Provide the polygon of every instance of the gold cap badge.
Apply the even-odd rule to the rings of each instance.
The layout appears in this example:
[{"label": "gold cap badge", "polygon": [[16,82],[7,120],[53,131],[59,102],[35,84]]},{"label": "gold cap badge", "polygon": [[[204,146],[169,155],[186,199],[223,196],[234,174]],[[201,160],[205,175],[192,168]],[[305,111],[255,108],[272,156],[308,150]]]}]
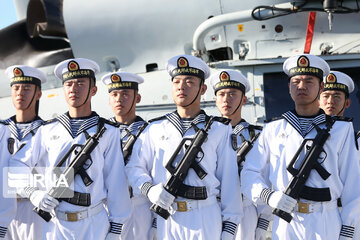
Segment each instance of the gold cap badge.
[{"label": "gold cap badge", "polygon": [[79,67],[78,63],[74,61],[70,61],[68,64],[68,70],[71,71],[75,71],[79,69]]},{"label": "gold cap badge", "polygon": [[220,76],[220,81],[229,81],[230,79],[230,78],[229,74],[225,71],[224,71],[220,73],[219,78]]},{"label": "gold cap badge", "polygon": [[305,56],[300,56],[297,63],[298,65],[298,67],[309,67],[309,61],[307,57]]},{"label": "gold cap badge", "polygon": [[177,62],[178,67],[182,68],[187,67],[189,66],[188,61],[186,58],[182,57],[180,57]]},{"label": "gold cap badge", "polygon": [[111,76],[111,81],[114,83],[120,82],[121,81],[121,77],[119,75],[115,74],[114,74],[112,75]]},{"label": "gold cap badge", "polygon": [[332,73],[331,73],[327,76],[326,81],[328,83],[335,83],[336,81],[336,76]]},{"label": "gold cap badge", "polygon": [[13,69],[13,73],[15,77],[19,77],[23,76],[23,72],[19,67],[18,69],[17,67]]}]

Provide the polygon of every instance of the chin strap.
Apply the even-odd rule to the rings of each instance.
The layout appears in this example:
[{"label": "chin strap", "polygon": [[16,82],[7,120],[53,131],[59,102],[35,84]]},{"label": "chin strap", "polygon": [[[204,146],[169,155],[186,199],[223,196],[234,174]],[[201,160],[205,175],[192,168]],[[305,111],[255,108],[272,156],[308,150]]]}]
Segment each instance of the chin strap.
[{"label": "chin strap", "polygon": [[244,92],[241,98],[241,100],[238,106],[237,107],[230,116],[232,116],[234,113],[235,115],[235,113],[239,108],[241,106],[244,95]]},{"label": "chin strap", "polygon": [[202,79],[200,82],[199,89],[196,96],[191,103],[185,106],[182,107],[187,107],[193,104],[197,98],[200,92],[202,83]]}]

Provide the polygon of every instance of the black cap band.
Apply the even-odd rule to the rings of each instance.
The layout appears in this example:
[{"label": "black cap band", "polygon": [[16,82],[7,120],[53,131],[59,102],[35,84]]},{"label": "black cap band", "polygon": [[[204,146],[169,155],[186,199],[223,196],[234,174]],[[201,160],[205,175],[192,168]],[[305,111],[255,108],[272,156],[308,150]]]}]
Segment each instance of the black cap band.
[{"label": "black cap band", "polygon": [[131,89],[138,90],[138,84],[139,83],[135,82],[127,81],[129,82],[123,81],[115,83],[111,83],[107,85],[109,93],[114,90],[127,89]]},{"label": "black cap band", "polygon": [[310,75],[318,77],[322,82],[323,76],[323,72],[321,69],[313,67],[294,67],[289,70],[289,79],[294,76],[301,75]]},{"label": "black cap band", "polygon": [[79,69],[81,70],[69,71],[62,74],[63,83],[68,80],[80,78],[95,78],[95,75],[93,71],[89,69]]},{"label": "black cap band", "polygon": [[29,76],[21,76],[17,77],[13,77],[11,80],[10,86],[14,85],[15,84],[33,84],[37,86],[41,86],[41,80],[37,78]]},{"label": "black cap band", "polygon": [[205,75],[203,71],[199,69],[190,67],[181,67],[179,68],[175,68],[171,73],[172,79],[177,76],[180,75],[189,75],[199,77],[202,81],[206,80],[204,78]]},{"label": "black cap band", "polygon": [[232,80],[228,80],[226,81],[222,81],[217,83],[214,88],[215,92],[215,95],[219,90],[223,89],[230,88],[238,89],[244,93],[245,93],[245,86],[241,83],[237,81]]},{"label": "black cap band", "polygon": [[325,91],[333,90],[340,91],[344,92],[346,96],[349,96],[349,93],[348,86],[344,85],[346,84],[336,83],[325,83],[324,90]]}]

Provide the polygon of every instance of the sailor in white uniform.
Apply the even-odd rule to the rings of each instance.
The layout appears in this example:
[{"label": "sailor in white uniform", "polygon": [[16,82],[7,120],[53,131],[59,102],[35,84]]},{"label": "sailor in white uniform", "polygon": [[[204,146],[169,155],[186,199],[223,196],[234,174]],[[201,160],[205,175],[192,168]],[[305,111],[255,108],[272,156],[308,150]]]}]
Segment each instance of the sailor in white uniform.
[{"label": "sailor in white uniform", "polygon": [[[242,216],[242,203],[239,179],[237,169],[235,152],[231,146],[231,126],[226,124],[229,120],[222,118],[215,118],[208,132],[208,136],[201,146],[201,150],[196,157],[194,164],[189,170],[184,181],[179,188],[176,197],[164,189],[164,185],[171,176],[170,171],[176,165],[198,130],[203,128],[209,121],[210,117],[200,109],[200,98],[205,92],[207,88],[203,81],[209,76],[209,67],[199,58],[187,55],[180,55],[172,58],[168,61],[166,68],[172,79],[172,95],[178,110],[157,119],[153,119],[149,125],[140,136],[135,144],[130,161],[126,166],[126,170],[129,182],[136,193],[141,193],[148,197],[151,203],[171,213],[167,220],[160,216],[156,219],[158,239],[233,239],[238,225]],[[179,149],[179,153],[175,158],[171,168],[164,168],[184,138],[190,139]],[[221,200],[220,205],[215,198],[220,194]]]},{"label": "sailor in white uniform", "polygon": [[0,122],[0,177],[1,181],[0,188],[0,239],[9,239],[7,231],[9,225],[11,221],[15,218],[16,212],[16,197],[5,194],[8,189],[4,183],[3,179],[8,178],[2,174],[6,174],[5,168],[9,167],[9,162],[11,155],[8,149],[8,141],[11,137],[10,131],[4,122]]},{"label": "sailor in white uniform", "polygon": [[[125,166],[130,158],[133,145],[140,134],[146,126],[147,124],[141,117],[136,115],[136,104],[141,101],[141,96],[139,93],[138,85],[144,82],[144,79],[140,76],[132,73],[124,72],[113,72],[104,75],[102,78],[102,82],[107,86],[109,93],[109,103],[115,116],[109,120],[120,125],[119,126],[120,132],[125,164]],[[150,203],[144,195],[140,194],[134,194],[130,187],[131,202],[132,204],[132,211],[130,219],[125,223],[122,235],[124,239],[131,240],[136,239],[140,240],[149,238],[152,220],[150,209]]]},{"label": "sailor in white uniform", "polygon": [[320,106],[325,112],[328,115],[343,116],[345,109],[349,108],[351,103],[349,96],[353,91],[355,87],[352,78],[346,74],[338,71],[331,71],[324,79],[324,89],[320,96],[320,101],[319,99]]},{"label": "sailor in white uniform", "polygon": [[[46,82],[46,76],[41,70],[24,65],[16,65],[8,67],[5,71],[10,80],[11,93],[13,104],[16,110],[16,115],[4,120],[11,132],[11,136],[8,140],[8,151],[12,154],[28,142],[29,142],[43,122],[43,120],[38,116],[39,100],[42,94],[41,89],[41,84]],[[15,218],[11,223],[8,229],[7,238],[14,240],[27,239],[32,240],[41,239],[42,234],[48,231],[42,226],[46,224],[42,218],[37,215],[33,210],[33,206],[29,200],[30,199],[18,197],[17,202],[17,213]]]},{"label": "sailor in white uniform", "polygon": [[[285,61],[283,67],[284,71],[289,77],[289,86],[290,94],[295,104],[295,110],[284,113],[282,117],[265,125],[261,134],[252,151],[248,154],[241,177],[242,185],[242,191],[244,195],[255,202],[264,202],[276,210],[278,214],[281,209],[282,219],[275,214],[272,230],[272,239],[337,239],[351,239],[358,230],[360,205],[360,188],[356,188],[360,180],[360,169],[354,137],[354,131],[352,123],[345,119],[336,119],[325,114],[319,107],[318,101],[319,95],[324,86],[322,80],[329,72],[329,65],[318,56],[306,54],[291,57]],[[302,177],[299,167],[312,146],[318,132],[317,128],[328,129],[330,135],[325,142],[316,164],[318,170],[312,169],[296,199],[284,194],[294,174]],[[340,213],[336,203],[339,197],[342,201],[342,210]],[[282,220],[291,213],[290,222]],[[294,157],[295,163],[290,164]]]},{"label": "sailor in white uniform", "polygon": [[[67,167],[81,147],[76,147],[62,163],[58,163],[74,144],[84,144],[89,137],[99,134],[101,130],[105,130],[98,140],[98,144],[91,153],[79,174],[75,174],[74,185],[74,197],[57,199],[50,195],[47,190],[28,188],[23,189],[34,206],[46,212],[54,213],[55,217],[51,219],[55,224],[51,237],[45,237],[49,239],[104,239],[108,240],[121,239],[122,224],[130,217],[131,206],[124,168],[124,163],[120,143],[120,134],[115,124],[98,116],[91,108],[91,99],[97,92],[95,74],[99,72],[99,66],[93,61],[86,59],[79,58],[66,60],[56,65],[54,72],[57,77],[63,81],[65,99],[69,107],[69,111],[46,123],[38,129],[37,133],[31,141],[30,150],[26,149],[28,144],[14,155],[11,162],[13,166],[46,167],[46,171],[52,171],[55,166]],[[108,212],[104,209],[104,201],[106,205]]]},{"label": "sailor in white uniform", "polygon": [[[226,70],[222,71],[218,71],[212,74],[209,79],[212,86],[215,92],[217,107],[223,117],[230,119],[233,130],[232,137],[232,145],[235,151],[237,151],[237,160],[240,173],[247,155],[239,156],[241,147],[245,147],[248,143],[249,149],[250,149],[256,139],[262,128],[262,127],[249,124],[241,115],[243,106],[246,104],[247,98],[245,94],[250,91],[250,84],[247,78],[241,73],[235,70]],[[236,235],[236,240],[245,239],[265,239],[269,223],[272,218],[271,212],[266,204],[259,205],[257,210],[256,205],[250,200],[244,197],[243,198],[244,215],[242,218],[241,223],[238,227]],[[244,155],[247,150],[244,150]]]}]

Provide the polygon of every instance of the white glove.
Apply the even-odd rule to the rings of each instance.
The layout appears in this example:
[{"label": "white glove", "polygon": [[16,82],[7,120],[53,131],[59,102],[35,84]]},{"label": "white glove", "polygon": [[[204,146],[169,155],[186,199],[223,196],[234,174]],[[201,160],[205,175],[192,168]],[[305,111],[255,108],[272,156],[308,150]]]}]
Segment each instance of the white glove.
[{"label": "white glove", "polygon": [[261,228],[257,227],[255,231],[255,240],[266,240],[266,238],[267,230],[265,230]]},{"label": "white glove", "polygon": [[155,217],[153,217],[152,224],[152,226],[149,232],[149,240],[158,240],[157,229],[157,218]]},{"label": "white glove", "polygon": [[175,197],[171,194],[165,190],[162,183],[160,183],[156,185],[151,187],[148,192],[147,196],[152,203],[157,205],[166,210],[170,210],[170,208],[172,204],[174,201]]},{"label": "white glove", "polygon": [[[259,217],[258,216],[258,221],[257,226],[255,232],[255,240],[266,240],[266,236],[269,223],[269,220],[265,219],[261,213]],[[266,206],[265,205],[262,205],[261,208]],[[267,207],[268,209],[268,206],[265,207]]]},{"label": "white glove", "polygon": [[221,236],[221,240],[231,240],[235,239],[235,236],[230,233],[226,231],[222,231]]},{"label": "white glove", "polygon": [[30,196],[30,198],[29,198],[32,204],[40,209],[45,211],[50,212],[57,206],[59,205],[59,201],[54,198],[51,196],[45,191],[39,190],[35,190]]},{"label": "white glove", "polygon": [[157,229],[158,228],[151,227],[149,235],[149,240],[158,240]]},{"label": "white glove", "polygon": [[351,238],[343,236],[339,236],[339,240],[351,240],[354,238]]},{"label": "white glove", "polygon": [[121,236],[120,234],[116,234],[109,232],[106,236],[105,240],[121,240]]},{"label": "white glove", "polygon": [[270,207],[279,209],[288,213],[291,213],[295,207],[297,202],[296,200],[287,195],[280,191],[275,191],[270,195],[268,200],[268,204]]}]

